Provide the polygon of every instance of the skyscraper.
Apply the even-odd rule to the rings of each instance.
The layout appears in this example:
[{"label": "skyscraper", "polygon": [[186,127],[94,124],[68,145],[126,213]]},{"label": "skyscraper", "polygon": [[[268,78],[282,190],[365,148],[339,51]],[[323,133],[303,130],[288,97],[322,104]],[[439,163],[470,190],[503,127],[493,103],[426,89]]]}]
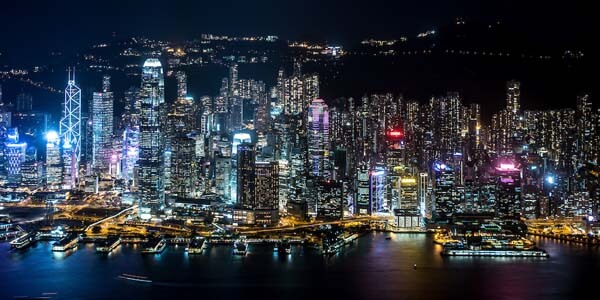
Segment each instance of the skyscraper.
[{"label": "skyscraper", "polygon": [[78,170],[81,154],[81,89],[75,84],[75,72],[69,71],[68,85],[65,90],[65,99],[63,112],[63,116],[60,121],[60,137],[62,145],[63,177],[63,188],[67,189],[71,189],[75,187],[76,182],[78,175]]},{"label": "skyscraper", "polygon": [[16,108],[17,112],[27,112],[32,110],[32,106],[33,100],[32,95],[27,93],[22,93],[18,95],[17,96],[17,103]]},{"label": "skyscraper", "polygon": [[177,93],[177,98],[185,98],[187,95],[187,74],[181,71],[176,72],[177,84],[177,88],[178,86]]},{"label": "skyscraper", "polygon": [[330,163],[329,159],[330,151],[329,128],[329,110],[327,104],[321,99],[314,99],[309,108],[307,126],[308,124],[308,136],[309,141],[308,154],[310,172],[309,174],[316,177],[320,177],[329,178],[330,174]]},{"label": "skyscraper", "polygon": [[254,196],[255,188],[254,184],[255,172],[255,159],[256,153],[252,144],[243,143],[237,146],[237,206],[244,209],[254,209]]},{"label": "skyscraper", "polygon": [[140,130],[139,178],[139,188],[141,204],[140,212],[141,218],[148,219],[156,215],[164,204],[164,144],[163,133],[161,129],[162,113],[162,107],[164,103],[164,81],[162,65],[158,59],[150,58],[145,61],[142,70],[142,81],[140,93],[141,103]]},{"label": "skyscraper", "polygon": [[196,193],[197,168],[198,170],[197,161],[195,155],[195,140],[184,135],[179,135],[171,141],[171,149],[172,153],[171,160],[171,187],[170,191],[172,195],[179,197],[185,198],[197,196]]},{"label": "skyscraper", "polygon": [[521,199],[521,170],[516,166],[515,162],[507,160],[499,162],[495,169],[497,178],[497,185],[496,189],[497,195],[496,210],[496,214],[501,217],[516,217],[520,215],[522,206]]},{"label": "skyscraper", "polygon": [[105,173],[109,171],[110,162],[112,151],[113,119],[113,106],[114,98],[113,94],[110,90],[110,76],[106,75],[103,78],[103,85],[102,92],[97,92],[93,93],[92,113],[92,137],[93,141],[92,162],[95,170],[102,173]]},{"label": "skyscraper", "polygon": [[62,182],[61,173],[60,148],[60,138],[58,134],[54,131],[49,131],[46,135],[46,181],[47,188],[51,190],[58,190],[60,187]]},{"label": "skyscraper", "polygon": [[279,180],[278,178],[279,170],[277,162],[255,162],[254,202],[255,218],[257,224],[274,225],[278,221],[279,203]]}]

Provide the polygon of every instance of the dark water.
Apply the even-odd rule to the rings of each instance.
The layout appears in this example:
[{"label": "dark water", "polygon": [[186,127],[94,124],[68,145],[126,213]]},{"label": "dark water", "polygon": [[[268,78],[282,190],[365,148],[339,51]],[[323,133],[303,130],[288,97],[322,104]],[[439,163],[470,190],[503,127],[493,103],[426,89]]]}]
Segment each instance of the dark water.
[{"label": "dark water", "polygon": [[[430,236],[422,235],[376,233],[363,237],[338,255],[328,259],[306,252],[300,247],[295,247],[292,254],[281,257],[268,246],[250,246],[247,257],[232,256],[230,247],[214,247],[201,255],[187,255],[182,247],[168,247],[162,255],[142,256],[134,245],[122,245],[108,256],[95,253],[93,244],[81,244],[77,251],[64,254],[52,253],[50,243],[41,243],[23,253],[10,252],[8,243],[0,243],[0,299],[11,299],[16,296],[38,296],[50,292],[53,299],[302,299],[310,298],[357,299],[576,299],[596,290],[600,267],[600,249],[542,239],[536,241],[552,255],[547,259],[519,258],[444,258],[439,255],[440,246],[433,244]],[[121,272],[151,277],[155,286],[129,282],[116,278]]]}]

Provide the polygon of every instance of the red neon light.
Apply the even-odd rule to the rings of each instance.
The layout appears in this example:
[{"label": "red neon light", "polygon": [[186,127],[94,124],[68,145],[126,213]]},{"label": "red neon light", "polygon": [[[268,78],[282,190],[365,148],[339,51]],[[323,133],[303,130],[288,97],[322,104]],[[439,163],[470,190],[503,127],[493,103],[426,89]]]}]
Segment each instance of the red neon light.
[{"label": "red neon light", "polygon": [[387,136],[390,138],[399,139],[397,138],[402,138],[404,134],[403,133],[401,130],[394,129],[387,132]]}]

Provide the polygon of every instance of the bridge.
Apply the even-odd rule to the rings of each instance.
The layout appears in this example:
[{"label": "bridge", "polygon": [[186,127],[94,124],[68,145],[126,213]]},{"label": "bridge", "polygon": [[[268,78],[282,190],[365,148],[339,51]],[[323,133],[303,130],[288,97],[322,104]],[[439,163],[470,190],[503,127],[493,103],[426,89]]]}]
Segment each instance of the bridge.
[{"label": "bridge", "polygon": [[84,232],[85,232],[94,227],[107,221],[118,217],[128,212],[138,208],[138,205],[134,205],[134,206],[127,208],[123,210],[112,216],[107,217],[91,224],[87,226],[84,230]]}]

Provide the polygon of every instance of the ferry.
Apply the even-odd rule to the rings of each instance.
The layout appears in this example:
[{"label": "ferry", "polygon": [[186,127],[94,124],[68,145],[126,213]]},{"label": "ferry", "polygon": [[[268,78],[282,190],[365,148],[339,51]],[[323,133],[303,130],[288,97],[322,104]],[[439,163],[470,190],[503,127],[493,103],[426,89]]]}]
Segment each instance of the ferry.
[{"label": "ferry", "polygon": [[65,237],[58,241],[54,243],[52,247],[52,251],[59,252],[63,252],[71,249],[76,248],[80,238],[78,234],[72,233],[70,233]]},{"label": "ferry", "polygon": [[545,251],[541,249],[533,250],[482,250],[460,249],[444,249],[441,253],[441,255],[446,256],[477,256],[500,257],[539,257],[544,258],[549,257],[549,254]]},{"label": "ferry", "polygon": [[200,237],[196,237],[191,240],[191,241],[189,245],[186,249],[189,255],[190,254],[201,254],[204,249],[206,245],[205,239]]},{"label": "ferry", "polygon": [[163,252],[166,247],[166,240],[163,238],[158,237],[160,238],[151,238],[144,246],[143,251],[142,249],[142,254],[159,254]]},{"label": "ferry", "polygon": [[29,232],[31,233],[26,233],[15,239],[10,242],[11,248],[20,250],[26,248],[31,245],[38,240],[38,234],[35,232]]},{"label": "ferry", "polygon": [[456,248],[463,248],[464,246],[464,245],[461,241],[457,240],[446,240],[441,244],[445,247]]},{"label": "ferry", "polygon": [[291,246],[289,242],[284,240],[285,241],[278,242],[276,246],[278,254],[291,254]]},{"label": "ferry", "polygon": [[110,236],[98,246],[96,247],[96,251],[100,253],[109,253],[111,252],[117,247],[121,244],[121,238],[117,236]]},{"label": "ferry", "polygon": [[247,251],[247,242],[244,240],[236,240],[236,241],[234,244],[234,252],[232,252],[236,255],[246,255]]}]

